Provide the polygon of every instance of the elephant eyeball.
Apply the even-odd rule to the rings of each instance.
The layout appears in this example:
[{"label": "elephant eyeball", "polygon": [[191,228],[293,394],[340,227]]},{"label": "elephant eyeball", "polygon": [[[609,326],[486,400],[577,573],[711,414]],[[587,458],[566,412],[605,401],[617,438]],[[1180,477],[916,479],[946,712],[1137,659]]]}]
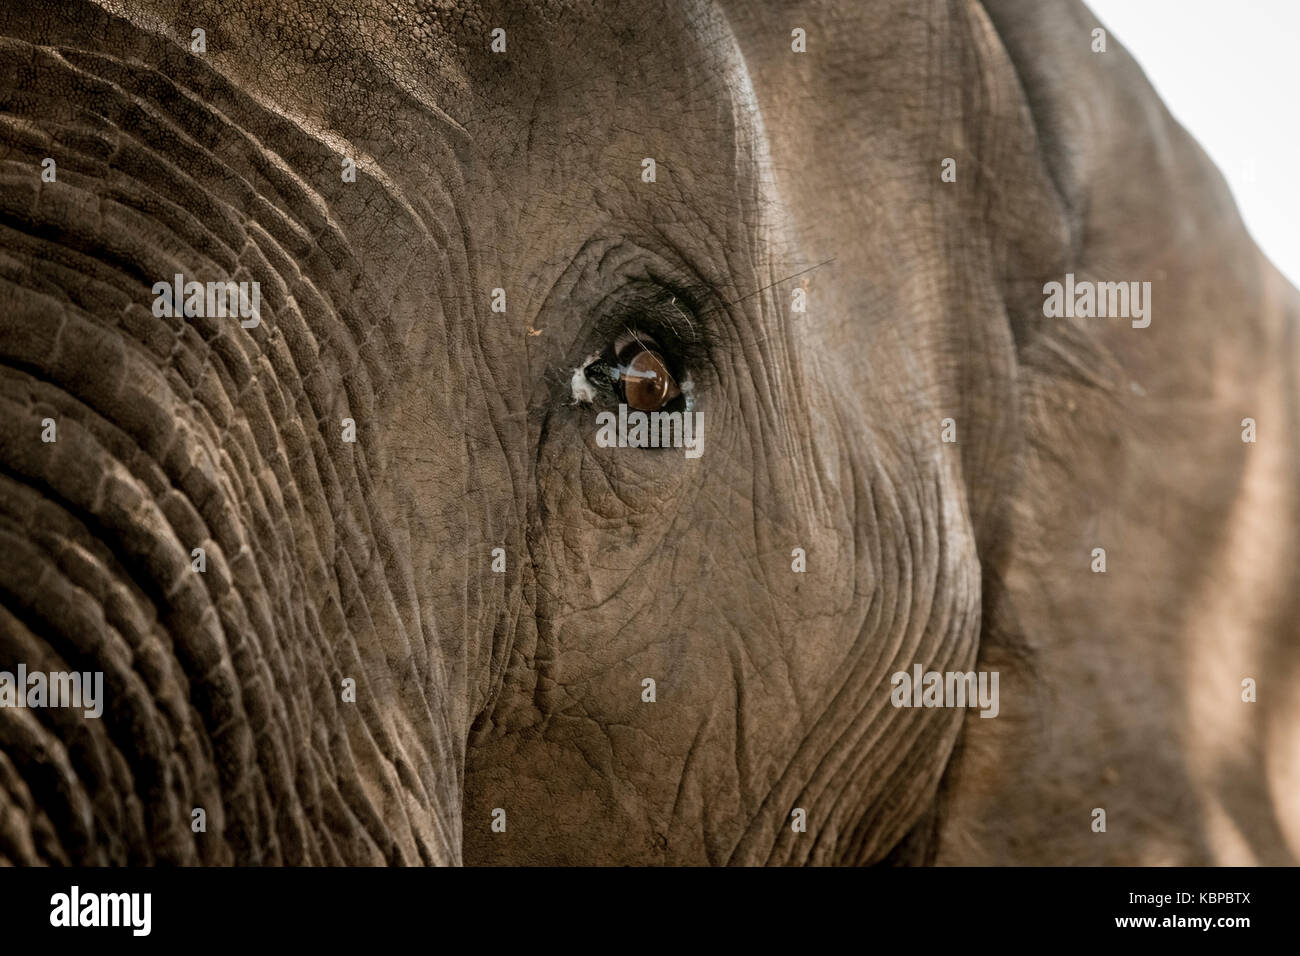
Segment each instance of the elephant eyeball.
[{"label": "elephant eyeball", "polygon": [[679,395],[681,391],[660,354],[647,349],[641,349],[631,360],[622,371],[621,377],[626,404],[633,409],[648,412],[658,411]]}]

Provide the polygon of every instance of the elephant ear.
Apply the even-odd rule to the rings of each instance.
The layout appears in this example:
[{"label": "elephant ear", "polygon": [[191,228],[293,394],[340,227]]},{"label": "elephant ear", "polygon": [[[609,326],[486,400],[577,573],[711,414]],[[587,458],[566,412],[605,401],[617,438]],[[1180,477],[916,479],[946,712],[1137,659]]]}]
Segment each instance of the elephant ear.
[{"label": "elephant ear", "polygon": [[[993,534],[981,542],[985,598],[981,667],[1002,667],[1002,720],[969,719],[945,783],[942,861],[1061,863],[1282,863],[1299,854],[1300,703],[1293,691],[1300,667],[1287,630],[1300,614],[1292,570],[1296,564],[1297,293],[1260,253],[1245,230],[1220,173],[1165,108],[1134,61],[1108,31],[1102,53],[1093,32],[1105,26],[1075,0],[984,0],[980,43],[1013,67],[1036,145],[1039,175],[990,187],[989,196],[1020,192],[1028,215],[1001,219],[1006,313],[1014,342],[1015,474],[1000,489],[1007,504]],[[1080,281],[1150,283],[1148,327],[1120,318],[1047,318],[1043,285],[1069,275]],[[1247,680],[1272,689],[1245,702]]]}]

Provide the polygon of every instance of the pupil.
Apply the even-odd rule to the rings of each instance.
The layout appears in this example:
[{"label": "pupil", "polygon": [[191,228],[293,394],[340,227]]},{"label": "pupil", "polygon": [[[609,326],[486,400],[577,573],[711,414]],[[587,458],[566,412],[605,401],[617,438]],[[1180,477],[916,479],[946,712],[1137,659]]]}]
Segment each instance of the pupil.
[{"label": "pupil", "polygon": [[643,350],[628,364],[624,379],[624,391],[627,403],[632,408],[643,411],[655,411],[662,406],[669,393],[672,381],[669,373],[661,358],[655,353]]}]

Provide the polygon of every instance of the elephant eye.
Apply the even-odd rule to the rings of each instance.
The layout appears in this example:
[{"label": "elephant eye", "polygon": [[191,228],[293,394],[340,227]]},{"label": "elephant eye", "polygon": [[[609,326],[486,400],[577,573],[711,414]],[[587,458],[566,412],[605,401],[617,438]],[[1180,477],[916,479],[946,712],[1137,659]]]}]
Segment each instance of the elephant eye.
[{"label": "elephant eye", "polygon": [[670,366],[670,360],[656,343],[646,335],[629,331],[626,335],[620,338],[606,355],[587,366],[585,372],[587,379],[597,387],[613,391],[617,397],[631,409],[646,412],[662,411],[682,396],[682,391]]},{"label": "elephant eye", "polygon": [[680,389],[659,352],[648,349],[639,349],[624,368],[622,376],[622,391],[626,404],[631,408],[643,411],[658,411],[680,394]]}]

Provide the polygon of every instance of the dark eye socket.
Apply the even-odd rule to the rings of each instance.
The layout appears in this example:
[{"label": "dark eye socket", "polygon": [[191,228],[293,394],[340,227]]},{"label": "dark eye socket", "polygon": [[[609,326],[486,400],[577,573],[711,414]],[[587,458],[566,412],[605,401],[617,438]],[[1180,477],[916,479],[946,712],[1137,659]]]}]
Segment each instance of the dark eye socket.
[{"label": "dark eye socket", "polygon": [[585,373],[589,381],[598,387],[612,390],[630,409],[651,412],[663,410],[682,397],[682,392],[672,368],[674,363],[664,350],[646,334],[629,330],[601,358],[587,366]]}]

